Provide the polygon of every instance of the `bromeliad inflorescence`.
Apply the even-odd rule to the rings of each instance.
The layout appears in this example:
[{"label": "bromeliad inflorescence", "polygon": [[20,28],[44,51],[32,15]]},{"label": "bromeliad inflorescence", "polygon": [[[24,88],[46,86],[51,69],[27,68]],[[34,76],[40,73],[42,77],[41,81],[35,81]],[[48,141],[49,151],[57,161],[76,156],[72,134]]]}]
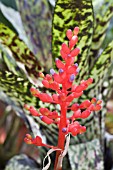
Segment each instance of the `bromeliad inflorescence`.
[{"label": "bromeliad inflorescence", "polygon": [[[79,72],[78,64],[74,63],[75,59],[75,57],[79,54],[80,50],[79,48],[74,48],[78,40],[78,39],[77,35],[79,31],[79,27],[75,27],[73,32],[69,29],[66,34],[66,35],[69,40],[68,46],[65,42],[62,44],[60,53],[62,58],[64,61],[59,60],[61,59],[56,58],[55,62],[58,69],[59,69],[58,74],[54,69],[50,69],[50,74],[46,74],[40,73],[40,77],[43,79],[41,83],[45,86],[43,87],[49,88],[55,91],[55,94],[51,95],[47,94],[48,93],[43,93],[38,90],[34,88],[29,89],[33,95],[38,98],[43,102],[51,103],[60,105],[60,114],[55,110],[56,111],[51,111],[47,108],[41,108],[37,111],[34,107],[26,105],[25,106],[26,109],[29,110],[32,115],[35,116],[39,117],[43,122],[47,124],[51,124],[53,123],[57,125],[59,130],[58,141],[58,145],[56,146],[51,146],[43,143],[41,137],[37,136],[34,138],[29,134],[26,135],[25,139],[24,139],[27,144],[33,144],[37,146],[43,146],[51,148],[57,151],[54,169],[61,170],[62,167],[61,162],[59,165],[59,157],[64,154],[63,153],[65,149],[65,143],[66,137],[69,133],[70,134],[74,136],[84,133],[86,131],[86,127],[81,125],[77,119],[84,119],[88,117],[91,113],[93,111],[98,111],[101,109],[101,105],[102,101],[100,100],[97,101],[95,97],[90,101],[91,100],[86,100],[80,104],[76,103],[71,104],[73,103],[72,102],[75,98],[79,98],[83,93],[84,90],[88,88],[88,87],[93,81],[92,77],[87,80],[82,80],[79,85],[74,84],[75,80],[74,82],[76,76]],[[72,111],[72,116],[68,117],[67,114],[68,111]]]}]

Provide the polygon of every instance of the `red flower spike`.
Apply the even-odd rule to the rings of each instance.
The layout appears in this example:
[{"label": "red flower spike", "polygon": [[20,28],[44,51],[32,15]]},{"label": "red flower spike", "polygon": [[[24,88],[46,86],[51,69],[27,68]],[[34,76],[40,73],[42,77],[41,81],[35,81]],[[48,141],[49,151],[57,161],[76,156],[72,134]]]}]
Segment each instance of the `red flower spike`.
[{"label": "red flower spike", "polygon": [[71,92],[74,92],[77,86],[78,85],[73,85],[71,89]]},{"label": "red flower spike", "polygon": [[72,38],[73,34],[72,30],[70,29],[68,29],[66,33],[67,38],[70,40]]},{"label": "red flower spike", "polygon": [[32,144],[32,138],[30,134],[26,134],[26,137],[24,138],[24,142],[28,144]]},{"label": "red flower spike", "polygon": [[66,60],[67,56],[67,55],[61,48],[60,53],[61,55],[64,60]]},{"label": "red flower spike", "polygon": [[55,73],[53,76],[55,81],[56,81],[56,82],[61,84],[63,80],[60,75]]},{"label": "red flower spike", "polygon": [[101,104],[102,102],[102,100],[98,100],[97,103],[97,104]]},{"label": "red flower spike", "polygon": [[66,99],[66,95],[67,94],[63,93],[61,94],[60,94],[58,98],[59,98],[60,101],[65,101]]},{"label": "red flower spike", "polygon": [[80,134],[84,133],[85,131],[86,133],[86,127],[84,126],[83,125],[80,129]]},{"label": "red flower spike", "polygon": [[64,72],[61,68],[60,71],[59,76],[60,76],[62,80],[67,79],[67,76],[66,72]]},{"label": "red flower spike", "polygon": [[96,103],[97,99],[96,101],[96,98],[92,98],[91,102],[92,104]]},{"label": "red flower spike", "polygon": [[93,78],[88,78],[90,79],[86,80],[86,82],[88,85],[92,84],[93,80]]},{"label": "red flower spike", "polygon": [[101,110],[102,106],[97,104],[94,109],[96,111],[97,111]]},{"label": "red flower spike", "polygon": [[80,49],[79,48],[75,48],[75,49],[71,51],[70,55],[72,56],[70,57],[75,57],[76,56],[80,53]]},{"label": "red flower spike", "polygon": [[67,44],[63,43],[62,45],[62,49],[64,53],[69,54],[70,53],[70,49],[68,48]]},{"label": "red flower spike", "polygon": [[52,97],[48,94],[44,93],[40,93],[38,96],[42,102],[52,103],[53,101]]},{"label": "red flower spike", "polygon": [[33,137],[29,134],[26,134],[26,137],[31,140],[32,138]]},{"label": "red flower spike", "polygon": [[51,115],[47,116],[51,119],[57,119],[59,117],[57,112],[55,111],[51,112]]},{"label": "red flower spike", "polygon": [[38,97],[39,93],[40,92],[36,89],[32,87],[30,89],[31,94],[34,96]]},{"label": "red flower spike", "polygon": [[73,128],[71,132],[72,136],[77,136],[75,135],[79,134],[79,129]]},{"label": "red flower spike", "polygon": [[29,110],[29,106],[26,104],[24,104],[24,108],[27,110]]},{"label": "red flower spike", "polygon": [[75,60],[73,57],[72,58],[70,53],[65,60],[66,60],[66,65],[69,66],[73,64]]},{"label": "red flower spike", "polygon": [[70,66],[67,71],[68,75],[69,74],[75,73],[75,72],[77,68],[74,64],[73,66]]},{"label": "red flower spike", "polygon": [[45,81],[46,79],[49,83],[53,82],[52,76],[48,74],[47,74],[45,78]]},{"label": "red flower spike", "polygon": [[74,30],[74,35],[77,35],[79,31],[79,27],[75,27]]},{"label": "red flower spike", "polygon": [[90,110],[86,110],[81,113],[81,118],[85,119],[86,118],[90,115],[91,111]]},{"label": "red flower spike", "polygon": [[93,111],[95,110],[95,108],[94,104],[91,104],[88,108],[88,110]]},{"label": "red flower spike", "polygon": [[[30,90],[33,95],[37,97],[44,102],[56,104],[59,104],[61,110],[60,114],[55,111],[51,111],[46,108],[40,108],[38,113],[34,107],[30,107],[26,105],[24,107],[28,110],[30,111],[33,116],[38,116],[42,121],[48,125],[53,123],[57,125],[59,129],[58,143],[58,147],[56,147],[45,144],[42,143],[42,139],[38,136],[36,138],[32,139],[31,135],[27,134],[24,140],[25,142],[29,144],[33,144],[37,146],[43,146],[54,149],[58,149],[56,155],[55,165],[54,169],[56,169],[58,164],[59,157],[64,150],[65,146],[65,142],[67,143],[69,139],[68,136],[66,140],[66,136],[69,132],[70,133],[74,136],[84,133],[86,131],[86,127],[79,124],[79,122],[75,121],[78,118],[84,119],[91,115],[89,114],[93,111],[98,111],[101,109],[101,105],[102,101],[100,100],[96,101],[96,98],[93,98],[91,101],[87,100],[81,103],[80,105],[77,103],[72,104],[71,102],[76,98],[78,98],[82,95],[84,90],[85,90],[93,81],[92,77],[87,80],[82,80],[80,84],[78,85],[73,84],[76,77],[76,76],[79,72],[78,64],[76,62],[74,65],[75,57],[79,54],[80,50],[79,48],[74,48],[75,44],[77,43],[78,39],[77,35],[79,31],[79,27],[75,27],[73,33],[72,30],[67,30],[66,34],[69,41],[68,45],[65,43],[62,44],[60,52],[61,56],[64,61],[63,62],[59,59],[57,58],[55,62],[58,69],[58,73],[53,69],[54,68],[50,69],[50,75],[48,74],[47,73],[45,77],[43,73],[39,73],[39,75],[43,80],[42,79],[42,84],[47,88],[54,90],[56,94],[50,95],[46,93],[41,93],[36,89],[32,87]],[[67,117],[67,111],[69,108],[72,112],[73,110],[73,115],[71,117]]]},{"label": "red flower spike", "polygon": [[91,102],[88,100],[86,100],[80,104],[80,108],[82,109],[87,108],[91,105]]},{"label": "red flower spike", "polygon": [[72,105],[71,108],[72,111],[77,111],[79,109],[79,105],[80,104],[76,103]]},{"label": "red flower spike", "polygon": [[37,136],[35,137],[37,138],[32,139],[32,144],[36,145],[37,146],[43,146],[42,140],[41,137]]},{"label": "red flower spike", "polygon": [[61,60],[57,58],[55,61],[56,63],[57,68],[58,68],[61,69],[59,68],[64,69],[65,67],[65,66]]},{"label": "red flower spike", "polygon": [[82,111],[79,110],[75,111],[72,117],[73,118],[80,118],[81,116],[81,112]]},{"label": "red flower spike", "polygon": [[74,98],[76,98],[80,97],[83,93],[83,91],[79,93],[73,92]]},{"label": "red flower spike", "polygon": [[53,94],[52,96],[53,100],[57,103],[59,102],[58,95],[57,94]]},{"label": "red flower spike", "polygon": [[29,139],[25,137],[24,140],[25,143],[28,144],[32,144],[32,141]]},{"label": "red flower spike", "polygon": [[73,47],[74,47],[78,40],[78,37],[75,35],[74,35],[69,42],[69,46],[71,50]]},{"label": "red flower spike", "polygon": [[77,86],[75,90],[76,93],[81,93],[79,92],[83,91],[85,86],[82,84],[81,84]]},{"label": "red flower spike", "polygon": [[60,88],[58,83],[56,82],[54,82],[50,84],[49,89],[50,87],[53,91],[54,90],[58,91]]},{"label": "red flower spike", "polygon": [[32,115],[35,116],[40,116],[40,115],[33,106],[30,106],[29,110]]},{"label": "red flower spike", "polygon": [[48,81],[47,80],[43,80],[42,83],[46,88],[50,88],[48,87],[50,86]]},{"label": "red flower spike", "polygon": [[39,74],[39,77],[44,78],[44,75],[41,71]]},{"label": "red flower spike", "polygon": [[46,116],[40,116],[40,118],[44,123],[48,124],[52,124],[53,122],[54,121]]},{"label": "red flower spike", "polygon": [[65,82],[64,86],[66,90],[67,89],[71,88],[73,82],[66,81],[68,82],[65,81]]},{"label": "red flower spike", "polygon": [[76,136],[80,131],[81,126],[80,126],[79,122],[75,121],[77,122],[75,122],[69,125],[68,130],[68,132],[71,132],[73,136]]},{"label": "red flower spike", "polygon": [[73,93],[68,96],[67,97],[65,101],[67,102],[71,102],[74,98],[74,94]]},{"label": "red flower spike", "polygon": [[47,108],[40,108],[39,110],[42,115],[47,116],[51,113]]}]

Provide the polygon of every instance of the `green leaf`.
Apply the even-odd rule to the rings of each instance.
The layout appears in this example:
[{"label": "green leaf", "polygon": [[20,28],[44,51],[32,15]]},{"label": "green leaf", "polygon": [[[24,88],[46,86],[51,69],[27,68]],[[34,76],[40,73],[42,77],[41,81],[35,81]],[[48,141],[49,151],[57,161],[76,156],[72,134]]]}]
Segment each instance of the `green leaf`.
[{"label": "green leaf", "polygon": [[[28,40],[24,30],[24,28],[22,24],[21,18],[19,12],[15,10],[12,8],[8,7],[1,3],[0,2],[0,7],[1,11],[6,19],[11,23],[14,28],[13,30],[11,27],[12,32],[14,30],[15,33],[19,35],[19,39],[20,38],[30,46],[28,43]],[[10,26],[9,24],[5,23],[4,24],[10,28],[9,26]],[[3,23],[1,20],[1,19],[0,17],[0,21]]]},{"label": "green leaf", "polygon": [[1,2],[5,5],[9,7],[14,8],[16,11],[17,9],[16,5],[15,0],[9,0],[11,1],[7,0],[0,0],[0,2]]},{"label": "green leaf", "polygon": [[[94,3],[95,18],[94,33],[91,47],[90,56],[90,69],[92,68],[94,63],[96,62],[99,52],[100,48],[102,48],[102,46],[104,39],[106,42],[105,38],[107,30],[108,29],[110,24],[110,20],[112,19],[113,15],[113,1],[111,0],[104,0],[101,6],[99,4],[101,3],[98,1],[94,0],[93,5]],[[97,11],[97,5],[99,6]],[[96,5],[95,3],[96,1]]]},{"label": "green leaf", "polygon": [[[80,32],[78,36],[79,38],[79,42],[77,45],[81,50],[81,54],[77,57],[79,62],[79,66],[81,70],[79,77],[80,79],[84,74],[84,72],[88,72],[88,52],[89,52],[92,40],[93,28],[93,14],[92,1],[90,0],[82,0],[78,1],[68,0],[57,0],[54,12],[53,24],[52,29],[52,49],[53,59],[57,58],[60,56],[59,51],[60,53],[60,48],[62,43],[67,40],[66,37],[66,33],[67,29],[71,29],[73,30],[75,26],[79,26],[80,30]],[[82,67],[85,67],[85,70],[82,69]]]},{"label": "green leaf", "polygon": [[[10,29],[12,29],[14,32],[16,32],[17,34],[16,29],[13,27],[13,25],[8,21],[8,19],[4,16],[2,12],[1,9],[0,9],[0,22],[8,26]],[[0,6],[1,6],[1,3],[0,3]],[[1,7],[0,8],[1,8]]]},{"label": "green leaf", "polygon": [[0,55],[0,62],[2,66],[0,69],[1,70],[5,70],[3,71],[8,70],[10,71],[16,75],[23,77],[25,80],[27,77],[27,75],[25,73],[17,63],[13,57],[11,51],[10,50],[5,48],[4,46],[0,44],[0,52],[1,50]]},{"label": "green leaf", "polygon": [[[94,79],[94,83],[90,86],[89,90],[91,92],[89,93],[96,96],[100,95],[98,94],[103,92],[101,91],[103,86],[103,83],[106,77],[107,73],[111,67],[113,60],[113,41],[110,43],[109,43],[105,50],[104,50],[96,62],[91,71],[91,77],[95,78]],[[106,93],[105,99],[107,99],[109,96],[108,97]],[[103,99],[104,101],[104,98]]]},{"label": "green leaf", "polygon": [[[86,142],[80,144],[80,143],[75,146],[76,145],[70,145],[68,152],[69,156],[69,161],[70,159],[71,168],[69,169],[74,170],[88,170],[90,166],[90,170],[98,169],[102,170],[104,169],[103,164],[103,158],[101,150],[101,146],[99,140],[97,139],[93,139],[95,140],[90,141],[86,143]],[[95,162],[96,160],[96,164]]]},{"label": "green leaf", "polygon": [[47,0],[30,1],[16,0],[17,6],[21,16],[23,24],[24,27],[30,42],[32,51],[41,63],[47,72],[51,67],[52,65],[51,46],[51,42],[50,38],[51,34],[52,16],[51,13]]},{"label": "green leaf", "polygon": [[40,65],[40,63],[36,58],[34,55],[29,49],[23,41],[18,38],[16,34],[7,27],[5,25],[1,24],[0,25],[0,42],[11,50],[12,53],[14,58],[15,58],[15,60],[23,64],[24,64],[25,67],[29,75],[34,77],[38,77],[38,74],[41,69],[42,69]]}]

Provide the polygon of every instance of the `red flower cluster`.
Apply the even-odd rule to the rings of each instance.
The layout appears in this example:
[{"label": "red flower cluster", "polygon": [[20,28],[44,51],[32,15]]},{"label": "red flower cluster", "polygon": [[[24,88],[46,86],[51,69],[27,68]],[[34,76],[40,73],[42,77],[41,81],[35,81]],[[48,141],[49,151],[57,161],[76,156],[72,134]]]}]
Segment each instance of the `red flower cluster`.
[{"label": "red flower cluster", "polygon": [[[50,95],[46,93],[42,93],[38,90],[32,87],[30,90],[33,96],[37,97],[43,102],[58,104],[59,104],[61,108],[61,112],[60,114],[56,111],[50,111],[49,109],[45,108],[41,108],[37,111],[34,107],[30,107],[27,105],[25,105],[25,108],[30,111],[30,113],[34,116],[38,116],[43,122],[47,124],[51,124],[53,123],[57,125],[59,129],[60,140],[64,140],[65,136],[69,133],[71,133],[74,137],[75,135],[84,133],[86,131],[86,127],[79,124],[79,123],[76,119],[81,118],[79,119],[84,119],[88,117],[91,113],[93,111],[98,111],[101,109],[101,105],[102,101],[100,100],[97,101],[95,97],[91,100],[92,101],[88,100],[85,101],[80,104],[76,103],[72,104],[71,103],[75,98],[79,98],[88,87],[93,81],[91,77],[87,80],[82,80],[79,85],[74,84],[74,81],[76,76],[79,72],[78,64],[74,63],[75,57],[79,54],[80,50],[79,48],[74,48],[78,40],[78,39],[77,35],[79,31],[79,27],[75,27],[73,32],[69,29],[66,34],[68,39],[69,39],[69,44],[63,43],[61,47],[60,53],[62,58],[64,61],[59,60],[61,59],[56,58],[55,62],[57,67],[60,70],[56,73],[54,69],[50,69],[50,76],[49,74],[45,75],[42,73],[39,74],[42,79],[42,83],[44,87],[49,88],[56,91],[56,93],[52,95]],[[39,146],[43,146],[52,147],[50,146],[42,143],[42,139],[38,136],[34,139],[29,135],[27,134],[25,138],[25,142],[29,144],[33,144]],[[66,116],[67,110],[71,110],[73,114],[72,114],[71,118]],[[59,143],[57,148],[62,148]]]}]

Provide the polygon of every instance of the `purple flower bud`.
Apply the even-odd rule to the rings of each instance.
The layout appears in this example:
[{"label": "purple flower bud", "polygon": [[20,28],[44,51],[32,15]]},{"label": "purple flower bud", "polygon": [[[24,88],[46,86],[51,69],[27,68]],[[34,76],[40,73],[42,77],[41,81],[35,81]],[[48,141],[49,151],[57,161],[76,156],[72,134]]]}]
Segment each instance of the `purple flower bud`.
[{"label": "purple flower bud", "polygon": [[73,73],[70,77],[69,81],[72,82],[74,81],[75,77],[75,75]]},{"label": "purple flower bud", "polygon": [[65,71],[63,69],[59,69],[59,73],[63,73]]},{"label": "purple flower bud", "polygon": [[77,74],[80,70],[78,67],[76,70]]},{"label": "purple flower bud", "polygon": [[78,63],[73,64],[76,66],[74,67],[78,67]]},{"label": "purple flower bud", "polygon": [[64,134],[67,130],[67,128],[62,128],[62,132],[64,132]]},{"label": "purple flower bud", "polygon": [[54,69],[50,69],[50,74],[52,75],[56,74],[55,73]]},{"label": "purple flower bud", "polygon": [[41,114],[40,118],[42,121],[43,116]]}]

